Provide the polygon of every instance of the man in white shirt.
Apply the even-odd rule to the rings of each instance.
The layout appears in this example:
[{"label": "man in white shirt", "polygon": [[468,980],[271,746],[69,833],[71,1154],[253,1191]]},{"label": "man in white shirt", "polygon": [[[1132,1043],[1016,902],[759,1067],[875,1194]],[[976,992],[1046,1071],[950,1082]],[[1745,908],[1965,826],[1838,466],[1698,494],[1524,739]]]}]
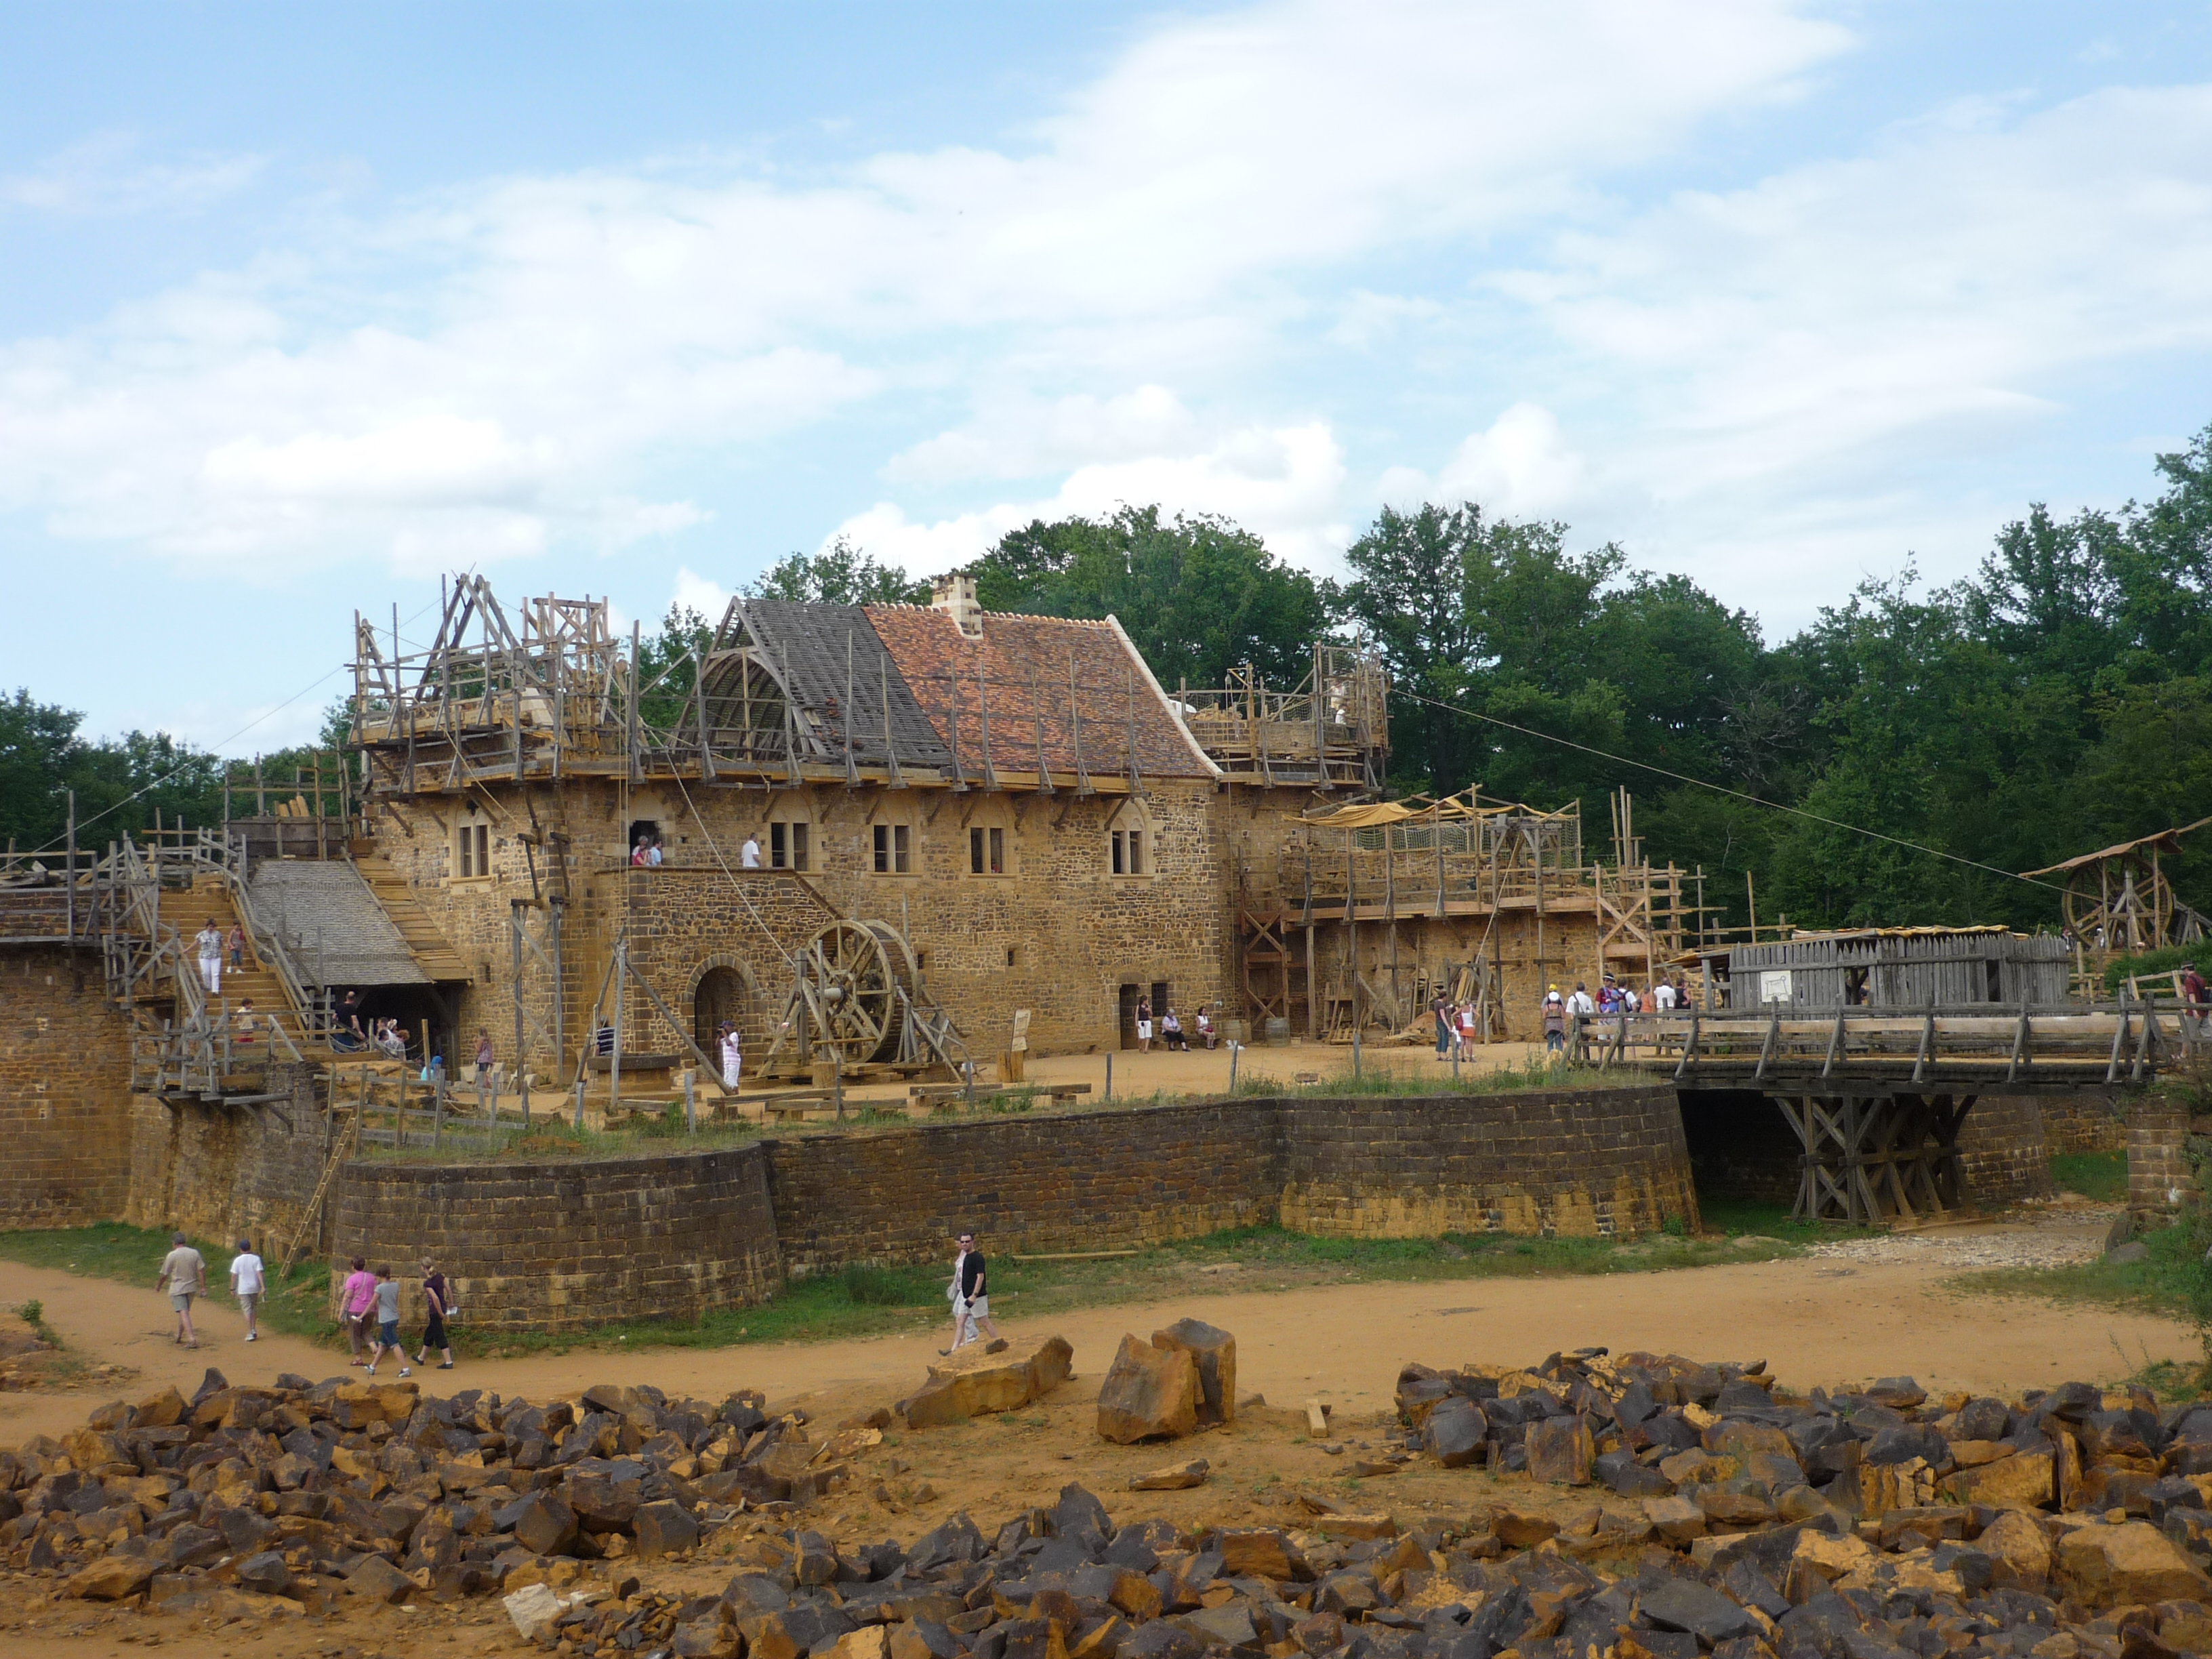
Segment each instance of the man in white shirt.
[{"label": "man in white shirt", "polygon": [[1673,984],[1662,977],[1654,988],[1653,997],[1656,1006],[1661,1012],[1672,1011],[1675,1006],[1675,995]]},{"label": "man in white shirt", "polygon": [[1587,1016],[1595,1013],[1595,1003],[1587,993],[1584,982],[1577,981],[1573,993],[1566,999],[1566,1008],[1570,1016]]},{"label": "man in white shirt", "polygon": [[244,1316],[246,1326],[245,1341],[258,1341],[257,1310],[264,1288],[264,1273],[263,1260],[252,1250],[250,1240],[240,1239],[237,1254],[228,1269],[233,1291]]},{"label": "man in white shirt", "polygon": [[195,937],[198,972],[205,989],[210,998],[220,994],[224,939],[213,917],[209,917],[203,929]]},{"label": "man in white shirt", "polygon": [[741,851],[741,867],[749,870],[761,868],[761,848],[754,834],[749,832]]}]

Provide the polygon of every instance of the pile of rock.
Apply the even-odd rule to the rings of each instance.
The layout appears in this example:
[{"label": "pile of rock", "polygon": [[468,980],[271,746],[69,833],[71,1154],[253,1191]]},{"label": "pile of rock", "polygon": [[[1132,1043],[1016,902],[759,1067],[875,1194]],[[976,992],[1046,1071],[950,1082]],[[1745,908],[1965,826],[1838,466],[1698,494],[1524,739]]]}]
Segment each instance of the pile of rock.
[{"label": "pile of rock", "polygon": [[1230,1333],[1188,1316],[1152,1334],[1148,1345],[1125,1334],[1098,1395],[1097,1430],[1103,1437],[1119,1443],[1184,1437],[1203,1427],[1233,1422],[1236,1413],[1236,1341]]},{"label": "pile of rock", "polygon": [[190,1401],[172,1388],[135,1406],[117,1402],[59,1441],[42,1437],[0,1458],[0,1550],[14,1567],[64,1572],[70,1594],[107,1601],[149,1595],[153,1604],[186,1607],[221,1592],[283,1597],[313,1609],[348,1594],[384,1602],[420,1594],[448,1600],[545,1577],[550,1563],[680,1556],[741,1510],[787,1508],[852,1478],[854,1457],[881,1440],[887,1409],[817,1441],[799,1413],[769,1419],[758,1393],[738,1392],[717,1405],[670,1400],[651,1387],[596,1386],[575,1401],[539,1406],[480,1391],[426,1400],[413,1383],[281,1377],[272,1388],[233,1388],[213,1370]]}]

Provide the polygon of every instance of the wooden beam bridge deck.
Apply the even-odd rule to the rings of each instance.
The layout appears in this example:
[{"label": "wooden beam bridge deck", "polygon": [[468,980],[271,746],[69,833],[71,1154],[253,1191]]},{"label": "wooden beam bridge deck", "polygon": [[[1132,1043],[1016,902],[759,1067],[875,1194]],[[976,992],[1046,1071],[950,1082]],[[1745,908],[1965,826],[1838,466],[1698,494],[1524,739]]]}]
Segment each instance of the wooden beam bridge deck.
[{"label": "wooden beam bridge deck", "polygon": [[1672,1012],[1578,1017],[1570,1039],[1577,1057],[1602,1068],[1634,1066],[1669,1074],[1680,1088],[1757,1091],[1772,1098],[1802,1146],[1796,1218],[1912,1224],[1946,1215],[1965,1201],[1958,1135],[1980,1095],[2072,1091],[2135,1083],[2203,1054],[2208,1034],[2187,1010],[2130,1002],[2101,1007],[1929,1009],[1916,1016],[1887,1010],[1844,1009],[1815,1017],[1772,1010]]},{"label": "wooden beam bridge deck", "polygon": [[1827,1014],[1711,1010],[1583,1016],[1572,1037],[1577,1055],[1603,1068],[1623,1065],[1664,1071],[1685,1087],[1758,1088],[1771,1092],[1846,1097],[1948,1091],[2025,1092],[2136,1082],[2205,1050],[2208,1036],[2179,1008],[2133,1004],[2094,1007],[1931,1009],[1916,1015],[1886,1010],[1844,1009]]}]

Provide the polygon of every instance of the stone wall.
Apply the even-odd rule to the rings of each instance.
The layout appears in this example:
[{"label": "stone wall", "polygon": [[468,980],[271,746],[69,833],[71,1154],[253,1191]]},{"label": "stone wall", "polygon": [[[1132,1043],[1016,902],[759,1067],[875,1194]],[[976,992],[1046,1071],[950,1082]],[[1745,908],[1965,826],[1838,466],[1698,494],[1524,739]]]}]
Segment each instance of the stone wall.
[{"label": "stone wall", "polygon": [[[792,974],[785,954],[835,916],[886,920],[908,933],[932,995],[951,1012],[974,1053],[988,1059],[1003,1049],[1016,1007],[1030,1009],[1033,1053],[1094,1051],[1119,1042],[1119,988],[1160,984],[1184,1008],[1231,994],[1235,952],[1215,823],[1222,801],[1208,780],[1148,779],[1145,798],[842,788],[842,784],[771,791],[693,789],[575,779],[556,789],[489,783],[465,799],[427,797],[378,805],[376,849],[395,866],[472,973],[459,1009],[461,1030],[488,1027],[501,1065],[513,1066],[514,983],[508,932],[511,901],[532,896],[529,861],[515,831],[531,822],[568,835],[562,1012],[572,1065],[616,939],[626,926],[639,969],[689,1031],[693,992],[709,967],[733,966],[754,989],[755,1043],[782,1012]],[[740,848],[751,831],[767,851],[771,822],[806,823],[811,851],[804,883],[769,872],[739,874]],[[674,1046],[664,1021],[633,994],[624,1006],[625,1047],[652,1053]],[[455,875],[455,831],[465,822],[488,825],[490,875]],[[640,821],[660,826],[665,864],[649,871],[628,866],[626,832]],[[907,830],[909,870],[879,873],[872,866],[876,825]],[[521,999],[530,1019],[550,1030],[551,1000],[544,971],[526,957]],[[1146,832],[1142,874],[1112,873],[1110,831],[1135,827]],[[969,831],[977,828],[1000,831],[1005,872],[978,875],[969,870]],[[529,1069],[550,1074],[555,1058],[533,1039]],[[550,883],[550,851],[538,850],[540,883]]]},{"label": "stone wall", "polygon": [[769,1143],[776,1229],[787,1267],[802,1273],[856,1262],[921,1262],[940,1258],[962,1225],[974,1228],[1000,1250],[1079,1250],[1148,1244],[1275,1220],[1283,1182],[1280,1104],[1270,1100],[1246,1097],[1223,1102],[906,1127]]},{"label": "stone wall", "polygon": [[2051,1094],[2041,1097],[2041,1113],[2046,1148],[2051,1153],[2113,1152],[2124,1149],[2126,1143],[2126,1124],[2119,1091]]},{"label": "stone wall", "polygon": [[[128,1200],[122,1216],[134,1225],[162,1230],[176,1228],[224,1243],[250,1237],[271,1257],[290,1241],[320,1176],[333,1127],[311,1066],[281,1064],[271,1066],[267,1089],[289,1091],[289,1099],[241,1106],[188,1100],[170,1103],[147,1095],[131,1096]],[[307,1254],[314,1254],[319,1240],[306,1240]]]},{"label": "stone wall", "polygon": [[113,1218],[125,1208],[131,1167],[128,1024],[106,996],[98,956],[57,946],[10,947],[0,951],[0,1228],[68,1226]]},{"label": "stone wall", "polygon": [[1983,1206],[2016,1204],[2027,1199],[2051,1197],[2056,1190],[2050,1173],[2044,1096],[1982,1096],[1969,1110],[1960,1128],[1958,1144],[1964,1191],[1970,1201]]},{"label": "stone wall", "polygon": [[341,1173],[328,1254],[406,1267],[428,1255],[455,1279],[471,1324],[494,1328],[562,1328],[622,1319],[691,1316],[708,1306],[752,1304],[771,1293],[782,1277],[864,1263],[921,1263],[946,1259],[953,1235],[972,1226],[996,1253],[1131,1248],[1273,1221],[1338,1237],[1413,1237],[1453,1231],[1589,1235],[1649,1231],[1674,1215],[1695,1224],[1696,1203],[1671,1089],[1648,1087],[1443,1100],[1239,1100],[902,1127],[758,1143],[743,1149],[593,1163],[435,1165],[354,1160]]},{"label": "stone wall", "polygon": [[335,1194],[330,1255],[336,1263],[362,1255],[372,1268],[388,1264],[404,1279],[427,1257],[455,1280],[464,1318],[473,1329],[556,1329],[629,1319],[690,1318],[709,1308],[757,1304],[772,1294],[783,1278],[768,1180],[769,1149],[755,1146],[599,1162],[447,1165],[352,1161]]},{"label": "stone wall", "polygon": [[2196,1192],[2185,1153],[2190,1123],[2187,1109],[2152,1093],[2131,1102],[2125,1127],[2129,1186],[2128,1206],[2137,1230],[2164,1224]]},{"label": "stone wall", "polygon": [[1517,1092],[1489,1096],[1292,1101],[1280,1107],[1285,1171],[1279,1219],[1294,1231],[1343,1237],[1423,1237],[1453,1232],[1604,1237],[1652,1232],[1673,1218],[1696,1228],[1698,1211],[1680,1112],[1671,1085],[1622,1089]]}]

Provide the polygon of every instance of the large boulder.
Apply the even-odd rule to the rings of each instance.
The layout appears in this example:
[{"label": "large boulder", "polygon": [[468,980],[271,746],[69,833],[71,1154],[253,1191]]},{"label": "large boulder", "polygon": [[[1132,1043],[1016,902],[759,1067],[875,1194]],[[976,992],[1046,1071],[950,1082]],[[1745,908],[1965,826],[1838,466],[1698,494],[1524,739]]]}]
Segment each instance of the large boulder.
[{"label": "large boulder", "polygon": [[1097,1396],[1098,1431],[1103,1437],[1122,1444],[1157,1437],[1177,1437],[1193,1433],[1197,1427],[1198,1367],[1192,1352],[1180,1347],[1154,1347],[1126,1334]]},{"label": "large boulder", "polygon": [[2093,1609],[2179,1599],[2212,1600],[2212,1582],[2171,1540],[2145,1522],[2131,1522],[2118,1525],[2093,1523],[2079,1527],[2060,1539],[2057,1551],[2058,1572],[2084,1604]]},{"label": "large boulder", "polygon": [[1067,1379],[1072,1371],[1072,1346],[1056,1334],[1035,1344],[1012,1346],[994,1354],[981,1342],[966,1345],[928,1368],[927,1381],[901,1408],[910,1428],[918,1429],[1013,1410],[1044,1396]]},{"label": "large boulder", "polygon": [[1201,1425],[1225,1423],[1235,1419],[1237,1366],[1236,1340],[1232,1334],[1194,1318],[1184,1317],[1164,1330],[1153,1332],[1151,1340],[1155,1348],[1184,1350],[1191,1354],[1196,1364],[1199,1387],[1198,1420]]}]

